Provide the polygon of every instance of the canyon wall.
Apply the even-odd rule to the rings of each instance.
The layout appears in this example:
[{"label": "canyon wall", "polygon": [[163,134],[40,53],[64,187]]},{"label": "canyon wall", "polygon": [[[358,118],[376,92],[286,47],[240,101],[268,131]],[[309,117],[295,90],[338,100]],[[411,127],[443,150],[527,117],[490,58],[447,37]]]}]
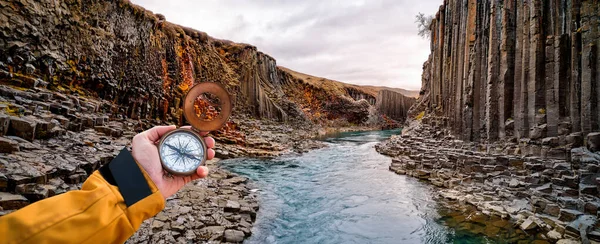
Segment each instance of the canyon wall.
[{"label": "canyon wall", "polygon": [[392,119],[400,121],[404,121],[407,117],[408,113],[408,109],[415,103],[416,99],[414,98],[407,97],[397,92],[392,91],[388,90],[382,90],[378,92],[376,103],[376,107],[381,113],[386,115]]},{"label": "canyon wall", "polygon": [[475,141],[492,141],[515,138],[525,140],[558,137],[561,144],[581,144],[590,132],[599,131],[600,111],[600,60],[599,50],[600,42],[600,0],[552,0],[548,1],[498,0],[445,0],[431,24],[431,54],[424,66],[422,90],[423,95],[411,111],[412,115],[425,110],[444,118],[444,124],[450,127],[461,139]]},{"label": "canyon wall", "polygon": [[[0,1],[0,81],[4,84],[28,88],[41,84],[51,90],[56,90],[69,94],[97,97],[109,102],[108,106],[114,116],[145,120],[157,120],[184,123],[181,105],[184,94],[197,82],[219,82],[234,96],[234,114],[244,113],[259,118],[282,121],[318,122],[322,115],[315,112],[327,114],[323,118],[347,118],[352,123],[362,123],[362,119],[354,118],[363,114],[339,115],[338,106],[364,107],[357,103],[364,98],[372,105],[374,101],[373,96],[358,89],[348,89],[341,93],[322,95],[322,101],[332,101],[332,109],[320,108],[329,104],[314,104],[320,109],[305,109],[312,104],[297,104],[306,100],[293,99],[298,87],[302,86],[309,97],[318,92],[318,87],[310,86],[304,79],[290,79],[288,72],[277,67],[275,59],[259,51],[253,46],[213,38],[202,32],[167,22],[162,15],[150,12],[125,0],[111,1],[67,0],[57,1],[45,0],[39,1],[24,0],[20,1]],[[357,112],[351,108],[348,112]]]}]

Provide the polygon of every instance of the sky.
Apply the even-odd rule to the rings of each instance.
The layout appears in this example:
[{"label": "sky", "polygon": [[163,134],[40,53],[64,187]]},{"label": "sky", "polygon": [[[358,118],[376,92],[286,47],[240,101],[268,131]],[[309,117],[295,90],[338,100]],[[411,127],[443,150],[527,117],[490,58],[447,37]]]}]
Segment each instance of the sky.
[{"label": "sky", "polygon": [[436,13],[442,0],[351,0],[339,1],[317,0],[162,0],[132,0],[130,1],[153,12],[163,14],[169,22],[193,28],[207,33],[212,37],[250,44],[277,60],[277,64],[299,72],[353,84],[395,87],[419,91],[421,84],[422,65],[429,55],[429,41],[417,35],[417,26],[414,16],[421,12],[431,16]]}]

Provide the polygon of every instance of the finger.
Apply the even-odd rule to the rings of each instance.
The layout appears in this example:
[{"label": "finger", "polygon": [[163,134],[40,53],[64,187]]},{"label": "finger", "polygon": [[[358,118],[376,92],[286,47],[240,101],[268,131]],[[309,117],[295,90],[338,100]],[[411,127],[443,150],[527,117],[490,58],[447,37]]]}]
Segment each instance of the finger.
[{"label": "finger", "polygon": [[207,177],[208,173],[209,173],[209,169],[205,166],[200,166],[202,167],[198,167],[196,174],[197,175],[201,178],[203,178]]},{"label": "finger", "polygon": [[205,137],[204,140],[207,147],[208,148],[213,148],[215,145],[215,140],[211,137]]},{"label": "finger", "polygon": [[179,128],[187,129],[191,129],[192,127],[188,125],[187,126],[183,126]]},{"label": "finger", "polygon": [[207,152],[207,160],[209,160],[213,159],[215,155],[215,151],[212,149],[208,149]]},{"label": "finger", "polygon": [[194,173],[191,177],[191,179],[192,181],[197,179],[204,178],[207,176],[209,171],[207,167],[206,166],[205,166],[198,167],[198,168],[195,175]]},{"label": "finger", "polygon": [[156,126],[146,131],[142,132],[149,141],[155,142],[159,140],[164,134],[177,128],[176,127],[175,125],[171,125],[169,126]]}]

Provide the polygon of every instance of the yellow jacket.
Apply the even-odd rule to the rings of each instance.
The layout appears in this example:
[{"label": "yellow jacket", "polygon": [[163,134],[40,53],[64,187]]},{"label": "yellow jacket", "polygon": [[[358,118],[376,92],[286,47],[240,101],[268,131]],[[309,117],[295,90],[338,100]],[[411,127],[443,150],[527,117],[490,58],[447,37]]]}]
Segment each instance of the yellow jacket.
[{"label": "yellow jacket", "polygon": [[138,229],[143,221],[155,215],[163,209],[165,202],[162,195],[143,169],[134,161],[132,155],[124,148],[119,155],[111,162],[93,173],[83,184],[81,190],[72,191],[31,204],[17,211],[0,218],[0,243],[123,243]]}]

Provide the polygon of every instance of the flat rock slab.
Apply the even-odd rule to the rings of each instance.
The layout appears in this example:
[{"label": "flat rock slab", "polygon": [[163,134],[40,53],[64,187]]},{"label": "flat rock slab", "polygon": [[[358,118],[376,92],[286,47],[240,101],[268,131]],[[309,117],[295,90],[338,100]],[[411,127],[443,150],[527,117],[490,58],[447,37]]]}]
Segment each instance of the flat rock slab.
[{"label": "flat rock slab", "polygon": [[28,199],[21,195],[18,195],[5,192],[0,192],[0,207],[4,210],[9,210],[18,209],[23,207],[29,204],[29,203]]}]

